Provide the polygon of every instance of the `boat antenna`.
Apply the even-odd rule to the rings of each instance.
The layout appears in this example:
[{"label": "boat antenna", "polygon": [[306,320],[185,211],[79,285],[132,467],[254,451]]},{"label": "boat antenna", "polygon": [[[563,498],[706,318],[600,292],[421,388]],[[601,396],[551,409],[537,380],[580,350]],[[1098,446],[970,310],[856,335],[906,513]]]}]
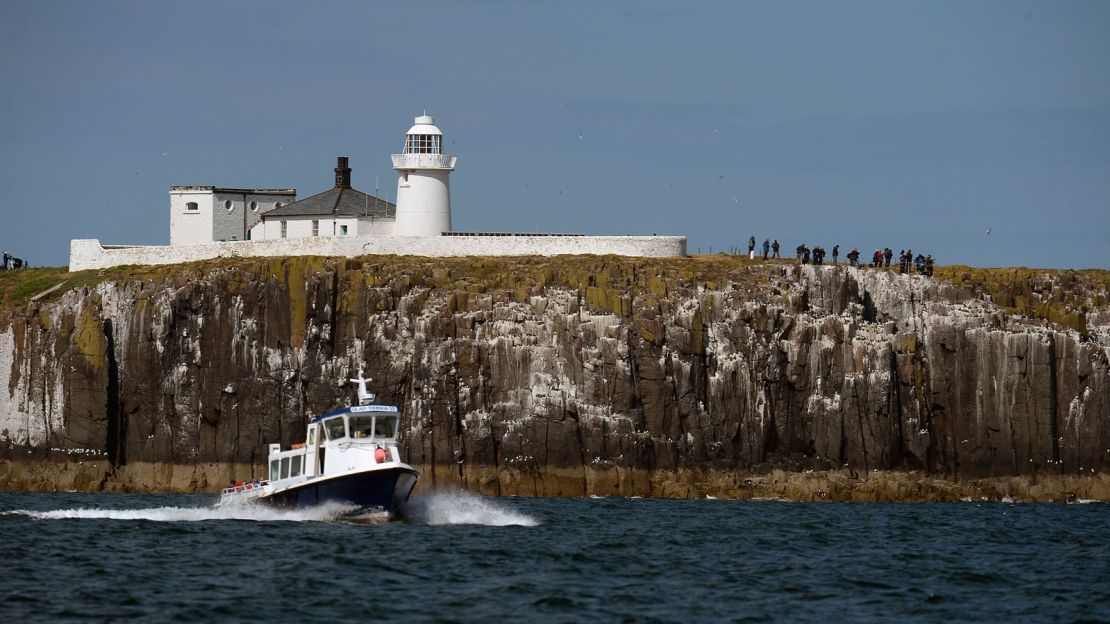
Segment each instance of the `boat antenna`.
[{"label": "boat antenna", "polygon": [[375,395],[367,390],[366,383],[373,380],[371,379],[365,378],[363,374],[363,369],[360,367],[357,379],[349,379],[350,382],[358,384],[358,396],[360,405],[369,405],[374,401]]}]

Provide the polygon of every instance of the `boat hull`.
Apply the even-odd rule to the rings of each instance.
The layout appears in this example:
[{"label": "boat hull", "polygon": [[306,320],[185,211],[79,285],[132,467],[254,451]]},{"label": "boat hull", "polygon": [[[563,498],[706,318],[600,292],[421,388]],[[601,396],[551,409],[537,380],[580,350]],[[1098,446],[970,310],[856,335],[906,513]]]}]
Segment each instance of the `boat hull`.
[{"label": "boat hull", "polygon": [[328,478],[313,479],[256,499],[260,502],[277,507],[298,508],[312,507],[324,504],[335,503],[354,506],[356,509],[351,516],[365,516],[375,514],[387,514],[395,517],[409,497],[417,481],[417,472],[410,468],[396,467],[356,472]]}]

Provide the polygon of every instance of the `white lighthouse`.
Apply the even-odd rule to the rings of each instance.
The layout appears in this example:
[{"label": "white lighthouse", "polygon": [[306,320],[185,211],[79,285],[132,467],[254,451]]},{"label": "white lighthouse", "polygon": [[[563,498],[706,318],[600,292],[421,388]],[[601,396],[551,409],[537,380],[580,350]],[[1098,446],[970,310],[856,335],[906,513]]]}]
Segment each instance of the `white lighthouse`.
[{"label": "white lighthouse", "polygon": [[392,154],[393,166],[399,173],[398,188],[396,198],[396,216],[394,234],[398,236],[438,236],[451,230],[449,177],[455,166],[456,156],[443,154],[443,134],[435,124],[433,117],[424,115],[415,118],[415,123],[406,134],[403,154]]}]

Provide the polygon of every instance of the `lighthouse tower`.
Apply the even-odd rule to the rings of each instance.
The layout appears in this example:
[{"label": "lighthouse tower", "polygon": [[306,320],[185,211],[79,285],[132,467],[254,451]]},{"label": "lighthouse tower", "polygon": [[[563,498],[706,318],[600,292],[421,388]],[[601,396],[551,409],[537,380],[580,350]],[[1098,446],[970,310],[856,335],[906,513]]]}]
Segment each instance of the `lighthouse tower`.
[{"label": "lighthouse tower", "polygon": [[455,168],[456,156],[443,154],[443,135],[431,116],[415,117],[415,124],[407,131],[403,154],[392,154],[393,168],[398,171],[399,177],[396,199],[396,216],[394,232],[395,236],[436,236],[451,230],[449,175]]}]

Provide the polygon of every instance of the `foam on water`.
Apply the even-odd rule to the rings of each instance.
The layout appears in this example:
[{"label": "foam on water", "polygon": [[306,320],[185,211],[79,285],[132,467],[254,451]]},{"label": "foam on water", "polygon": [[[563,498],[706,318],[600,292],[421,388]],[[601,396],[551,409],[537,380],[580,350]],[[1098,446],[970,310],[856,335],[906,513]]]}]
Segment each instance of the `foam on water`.
[{"label": "foam on water", "polygon": [[507,508],[502,503],[495,503],[492,499],[460,491],[446,491],[411,498],[405,508],[406,515],[415,522],[433,525],[537,526],[541,523],[533,517]]},{"label": "foam on water", "polygon": [[134,521],[139,520],[162,522],[189,522],[227,520],[312,522],[336,520],[353,511],[353,507],[337,504],[329,504],[303,509],[280,509],[254,504],[244,504],[203,507],[165,507],[124,509],[78,508],[42,511],[24,510],[15,510],[4,512],[0,515],[22,515],[41,520],[80,519],[100,519]]}]

